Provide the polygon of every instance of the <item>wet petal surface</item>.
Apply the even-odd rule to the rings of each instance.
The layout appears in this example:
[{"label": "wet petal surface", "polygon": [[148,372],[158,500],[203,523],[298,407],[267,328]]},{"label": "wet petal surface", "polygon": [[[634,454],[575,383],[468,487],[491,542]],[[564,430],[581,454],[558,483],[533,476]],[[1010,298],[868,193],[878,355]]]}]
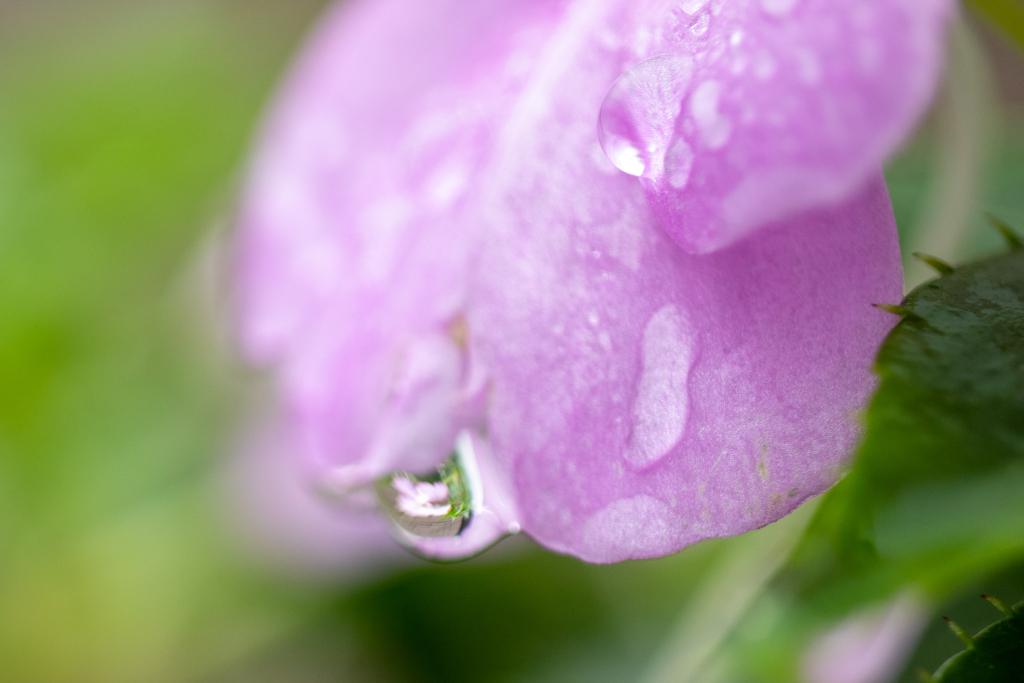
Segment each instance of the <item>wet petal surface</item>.
[{"label": "wet petal surface", "polygon": [[[859,432],[857,413],[872,387],[870,359],[893,320],[870,304],[899,300],[902,284],[894,221],[879,167],[924,105],[934,82],[947,2],[815,1],[468,0],[355,2],[331,15],[284,92],[257,157],[241,219],[239,283],[242,338],[249,358],[274,368],[296,439],[297,457],[321,487],[343,498],[395,473],[428,473],[447,459],[460,434],[470,434],[485,502],[455,534],[400,535],[402,542],[428,557],[451,559],[473,554],[520,527],[547,546],[597,563],[667,554],[703,538],[741,533],[773,521],[837,481]],[[402,515],[443,518],[443,496],[409,479]]]}]

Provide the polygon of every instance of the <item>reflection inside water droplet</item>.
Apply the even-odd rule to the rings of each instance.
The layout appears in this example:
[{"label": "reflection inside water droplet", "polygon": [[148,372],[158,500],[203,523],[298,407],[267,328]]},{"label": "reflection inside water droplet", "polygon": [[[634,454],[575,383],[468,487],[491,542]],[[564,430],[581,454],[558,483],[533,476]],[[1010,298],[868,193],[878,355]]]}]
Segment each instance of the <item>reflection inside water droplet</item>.
[{"label": "reflection inside water droplet", "polygon": [[434,471],[423,476],[402,472],[393,473],[376,480],[374,487],[382,508],[396,525],[414,536],[429,538],[457,536],[465,529],[471,520],[473,509],[473,496],[471,480],[464,453],[458,446],[448,459]]},{"label": "reflection inside water droplet", "polygon": [[599,117],[598,133],[602,148],[609,159],[619,170],[634,176],[658,177],[663,173],[666,145],[673,135],[681,104],[692,75],[692,60],[682,56],[660,56],[641,63],[618,78],[612,86],[602,105]]},{"label": "reflection inside water droplet", "polygon": [[422,475],[394,472],[380,478],[374,484],[374,493],[379,505],[390,519],[393,537],[404,547],[422,558],[443,561],[461,560],[477,555],[507,536],[521,531],[519,514],[504,472],[496,466],[488,443],[478,433],[463,429],[456,438],[453,452],[436,470]]}]

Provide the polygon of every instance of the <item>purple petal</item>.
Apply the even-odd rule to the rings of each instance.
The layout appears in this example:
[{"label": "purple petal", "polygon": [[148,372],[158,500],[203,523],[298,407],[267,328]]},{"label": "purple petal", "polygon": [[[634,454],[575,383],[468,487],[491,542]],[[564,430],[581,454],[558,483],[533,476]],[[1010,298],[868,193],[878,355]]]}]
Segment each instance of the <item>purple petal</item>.
[{"label": "purple petal", "polygon": [[479,223],[489,227],[467,316],[471,343],[490,378],[489,424],[492,449],[512,476],[524,530],[546,546],[597,562],[660,556],[705,538],[733,535],[768,524],[832,485],[840,477],[859,432],[858,414],[874,385],[869,369],[878,346],[895,321],[870,304],[897,301],[903,289],[893,210],[878,167],[843,204],[804,213],[759,232],[731,248],[703,256],[687,256],[666,234],[636,180],[610,166],[588,125],[587,114],[598,109],[615,66],[597,38],[625,22],[619,12],[570,15],[548,46],[548,55],[510,115],[481,192]]},{"label": "purple petal", "polygon": [[250,360],[275,366],[290,418],[297,424],[306,461],[315,472],[329,469],[332,482],[341,489],[359,486],[391,470],[429,470],[450,452],[458,429],[483,417],[459,330],[466,297],[466,269],[475,225],[462,219],[463,207],[496,131],[495,122],[516,95],[558,4],[543,0],[411,2],[407,0],[378,0],[341,7],[328,17],[296,71],[266,129],[250,181],[240,221],[239,310],[242,343]]},{"label": "purple petal", "polygon": [[[639,176],[665,229],[687,252],[706,253],[727,246],[760,227],[812,207],[836,203],[852,195],[907,135],[929,102],[940,70],[946,23],[954,4],[945,0],[685,0],[670,11],[667,3],[649,3],[650,10],[637,9],[625,24],[622,64],[633,68],[611,89],[601,117],[602,133],[616,144],[605,148],[621,170]],[[676,67],[664,67],[670,58]]]},{"label": "purple petal", "polygon": [[888,683],[896,679],[912,652],[930,617],[930,605],[914,591],[907,591],[882,608],[851,615],[815,640],[803,658],[803,682],[808,683]]},{"label": "purple petal", "polygon": [[870,306],[873,301],[898,301],[902,286],[894,223],[884,183],[877,177],[849,202],[771,227],[735,247],[707,256],[687,256],[659,230],[639,191],[616,190],[617,178],[576,191],[576,200],[589,208],[585,218],[559,202],[517,201],[516,188],[508,187],[510,203],[544,219],[533,222],[523,211],[508,211],[502,242],[487,253],[470,326],[492,376],[490,427],[493,447],[512,473],[524,530],[549,547],[596,562],[660,556],[705,538],[735,535],[776,520],[838,481],[859,433],[858,413],[874,386],[867,368],[894,319]]},{"label": "purple petal", "polygon": [[[600,562],[666,554],[703,538],[736,534],[769,523],[837,481],[858,434],[856,414],[874,385],[867,368],[892,319],[869,304],[899,300],[902,284],[894,221],[878,164],[923,104],[937,61],[924,54],[939,41],[944,3],[865,3],[923,32],[892,72],[912,75],[913,84],[833,79],[847,55],[823,51],[820,86],[804,85],[780,60],[774,88],[722,70],[715,52],[742,45],[789,49],[814,21],[847,22],[847,5],[800,0],[785,18],[754,3],[509,0],[378,1],[355,3],[331,16],[285,91],[255,163],[242,218],[239,275],[241,336],[250,359],[274,367],[307,469],[338,492],[356,489],[391,471],[426,472],[446,458],[462,428],[474,432],[485,504],[459,537],[406,539],[425,555],[454,558],[479,550],[518,525],[549,547]],[[598,131],[620,165],[623,139],[654,136],[671,155],[639,153],[641,181],[618,171],[603,153]],[[849,105],[857,144],[812,125],[829,106],[845,117]],[[712,251],[763,223],[772,224],[738,244],[702,257],[681,250]],[[764,118],[734,118],[748,95]],[[734,190],[750,180],[755,204],[734,201]],[[774,107],[788,113],[780,128],[766,128]],[[733,45],[732,31],[742,24],[749,35]],[[687,119],[703,137],[686,141]]]}]

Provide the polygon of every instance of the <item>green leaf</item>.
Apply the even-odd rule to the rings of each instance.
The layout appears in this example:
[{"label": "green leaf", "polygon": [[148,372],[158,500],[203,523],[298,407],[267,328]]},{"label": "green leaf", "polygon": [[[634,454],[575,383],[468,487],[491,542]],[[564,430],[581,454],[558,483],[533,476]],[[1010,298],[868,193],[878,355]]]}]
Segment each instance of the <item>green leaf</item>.
[{"label": "green leaf", "polygon": [[844,546],[871,543],[878,556],[860,561],[859,569],[870,568],[880,585],[894,589],[910,580],[941,595],[988,568],[1017,560],[1024,552],[1024,506],[1018,493],[1024,476],[1024,252],[1014,251],[960,267],[913,290],[900,305],[905,313],[879,351],[876,369],[882,380],[866,416],[867,433],[852,475],[837,488],[835,506],[845,498],[838,528]]},{"label": "green leaf", "polygon": [[1004,32],[1007,36],[1015,42],[1018,47],[1024,49],[1024,5],[1018,0],[968,0],[969,5]]},{"label": "green leaf", "polygon": [[937,683],[1008,683],[1024,680],[1024,602],[1015,605],[1010,615],[986,628],[974,637],[972,646],[946,661],[931,680]]},{"label": "green leaf", "polygon": [[1024,250],[957,267],[914,290],[898,307],[882,308],[901,318],[879,351],[876,366],[881,382],[865,416],[866,435],[851,473],[828,494],[794,558],[772,587],[772,595],[750,615],[750,621],[771,620],[772,629],[741,634],[728,656],[749,680],[780,682],[799,679],[800,662],[811,640],[867,604],[882,604],[911,586],[941,603],[968,583],[1024,560],[1024,398]]},{"label": "green leaf", "polygon": [[916,288],[901,305],[910,312],[894,329],[878,354],[877,371],[883,380],[867,414],[867,436],[860,453],[859,469],[872,480],[878,498],[888,498],[909,481],[934,481],[995,470],[1024,455],[1024,253],[1014,252],[960,267],[953,272]]},{"label": "green leaf", "polygon": [[840,574],[865,578],[873,572],[883,593],[911,580],[942,594],[989,563],[998,566],[1024,553],[1024,513],[1016,491],[1024,475],[1024,251],[1015,251],[962,266],[913,290],[897,308],[902,318],[882,346],[875,367],[882,381],[866,415],[866,435],[852,473],[828,496],[813,532],[832,546],[833,560],[824,564],[814,559],[821,584],[835,584]]}]

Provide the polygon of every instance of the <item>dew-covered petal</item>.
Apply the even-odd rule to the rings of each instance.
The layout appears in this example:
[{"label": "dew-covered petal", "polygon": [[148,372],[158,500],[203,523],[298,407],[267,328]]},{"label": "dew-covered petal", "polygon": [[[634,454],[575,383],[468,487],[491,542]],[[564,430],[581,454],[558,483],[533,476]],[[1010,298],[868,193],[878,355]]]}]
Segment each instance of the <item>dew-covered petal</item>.
[{"label": "dew-covered petal", "polygon": [[859,432],[858,414],[875,383],[869,370],[875,351],[894,321],[871,304],[898,301],[903,289],[894,218],[885,185],[877,168],[845,202],[778,222],[727,249],[696,257],[681,250],[662,228],[636,179],[615,169],[601,151],[584,113],[600,106],[614,67],[591,37],[622,19],[615,11],[601,15],[575,15],[550,42],[549,55],[512,111],[482,190],[479,222],[488,226],[488,240],[479,260],[468,318],[471,343],[489,374],[489,431],[492,450],[511,475],[524,530],[545,545],[597,563],[660,556],[705,538],[738,534],[774,521],[833,484],[842,473]]},{"label": "dew-covered petal", "polygon": [[552,208],[545,222],[566,224],[568,236],[557,236],[538,225],[520,233],[513,259],[489,259],[484,268],[491,286],[479,293],[492,303],[475,309],[480,344],[492,374],[490,427],[493,444],[513,478],[524,529],[546,546],[599,563],[663,555],[705,538],[733,535],[771,523],[838,481],[860,432],[858,414],[874,386],[869,370],[875,351],[894,321],[870,304],[900,299],[901,281],[894,223],[885,187],[877,177],[846,203],[774,225],[739,245],[709,256],[688,256],[660,232],[638,193],[603,201],[596,190],[590,197],[603,220],[616,221],[626,211],[637,243],[636,268],[619,260],[606,233],[579,230],[577,219]]},{"label": "dew-covered petal", "polygon": [[437,560],[455,560],[475,556],[506,536],[519,533],[521,525],[513,491],[506,472],[496,461],[487,441],[468,432],[462,432],[457,445],[471,490],[472,504],[472,517],[459,535],[436,537],[424,537],[398,531],[399,540],[422,556]]},{"label": "dew-covered petal", "polygon": [[[867,368],[892,319],[869,305],[899,299],[901,278],[892,212],[877,166],[885,147],[858,142],[873,155],[850,162],[819,136],[825,156],[800,157],[813,116],[790,118],[766,142],[764,123],[730,118],[745,96],[764,110],[817,99],[844,112],[824,89],[745,89],[744,72],[712,79],[727,26],[757,27],[766,45],[779,36],[765,27],[790,25],[780,3],[654,0],[448,0],[436,3],[376,0],[355,3],[330,18],[286,89],[255,163],[241,222],[239,315],[248,357],[274,367],[302,457],[329,490],[348,492],[392,471],[426,472],[446,458],[460,430],[469,427],[481,442],[481,477],[506,491],[501,509],[483,508],[459,537],[406,539],[421,553],[446,559],[474,552],[519,525],[547,546],[598,562],[662,555],[704,538],[739,533],[775,520],[836,481],[858,432],[856,413],[873,385]],[[726,222],[732,195],[749,170],[794,181],[765,199],[756,221],[772,224],[742,242],[700,258],[683,251],[713,251],[754,227]],[[656,138],[635,154],[602,152],[632,135]],[[638,84],[647,89],[639,103],[658,116],[637,117],[628,93]],[[826,6],[844,17],[845,5],[799,0],[788,11]],[[727,46],[744,45],[729,32]],[[789,173],[812,167],[813,177]]]},{"label": "dew-covered petal", "polygon": [[[940,71],[946,22],[954,7],[951,0],[691,0],[636,4],[622,48],[624,74],[609,90],[598,126],[614,144],[604,147],[616,165],[625,172],[640,176],[655,211],[674,240],[690,253],[706,253],[729,245],[760,227],[815,206],[838,203],[853,194],[908,134],[929,102]],[[665,68],[668,61],[687,64],[683,70]]]},{"label": "dew-covered petal", "polygon": [[394,469],[424,470],[434,467],[451,451],[458,429],[481,417],[465,342],[466,264],[478,226],[463,220],[463,209],[508,103],[518,91],[561,4],[544,0],[439,1],[367,0],[345,4],[329,14],[289,80],[266,126],[248,183],[239,223],[238,310],[243,346],[250,359],[275,368],[288,417],[295,424],[306,464],[336,490],[351,489]]}]

